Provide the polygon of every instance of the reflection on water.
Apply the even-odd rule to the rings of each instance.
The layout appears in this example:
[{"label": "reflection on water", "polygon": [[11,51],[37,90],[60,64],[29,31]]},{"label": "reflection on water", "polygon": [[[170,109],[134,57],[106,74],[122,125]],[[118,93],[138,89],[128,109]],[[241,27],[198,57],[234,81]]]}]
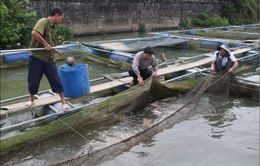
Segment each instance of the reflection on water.
[{"label": "reflection on water", "polygon": [[[203,117],[209,121],[208,123],[211,127],[212,125],[211,131],[212,135],[210,136],[213,138],[221,139],[222,136],[225,135],[226,129],[226,127],[231,126],[233,121],[237,119],[235,114],[229,111],[228,112],[228,108],[232,107],[232,106],[229,101],[229,103],[225,105],[221,105],[219,106],[220,103],[224,103],[221,101],[216,102],[216,99],[210,99],[215,102],[211,102],[211,107],[212,105],[214,109],[207,111],[207,114]],[[214,104],[216,105],[213,105]]]},{"label": "reflection on water", "polygon": [[[135,165],[160,165],[169,166],[173,165],[182,166],[182,165],[189,166],[199,165],[200,166],[216,166],[220,165],[227,166],[259,165],[259,110],[260,108],[257,102],[253,102],[245,99],[230,99],[228,105],[221,106],[217,105],[212,105],[212,103],[218,103],[216,99],[204,96],[199,103],[199,105],[195,112],[198,112],[187,120],[175,125],[172,129],[165,130],[151,138],[148,147],[146,142],[143,142],[126,152],[112,160],[104,162],[100,165],[105,166],[118,166],[123,164],[128,166]],[[175,103],[170,101],[168,106],[164,106],[166,110],[172,106]]]}]

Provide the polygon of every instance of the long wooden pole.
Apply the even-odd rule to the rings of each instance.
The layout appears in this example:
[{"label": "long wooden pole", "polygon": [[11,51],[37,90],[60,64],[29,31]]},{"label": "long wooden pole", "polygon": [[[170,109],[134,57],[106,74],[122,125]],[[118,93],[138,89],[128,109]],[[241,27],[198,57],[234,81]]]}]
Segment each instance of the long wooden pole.
[{"label": "long wooden pole", "polygon": [[[21,52],[32,51],[36,51],[45,50],[45,48],[29,48],[25,49],[19,49],[5,50],[1,50],[0,52],[1,54],[15,52]],[[56,49],[60,48],[62,47],[53,47],[51,48]]]}]

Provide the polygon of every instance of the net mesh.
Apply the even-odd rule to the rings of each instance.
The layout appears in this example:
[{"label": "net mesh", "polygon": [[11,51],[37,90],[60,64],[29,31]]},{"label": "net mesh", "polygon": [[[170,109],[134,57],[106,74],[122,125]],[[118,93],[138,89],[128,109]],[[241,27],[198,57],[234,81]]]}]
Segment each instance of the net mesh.
[{"label": "net mesh", "polygon": [[[214,85],[218,84],[222,79],[222,82],[225,75],[218,78],[207,77],[200,81],[196,87],[186,94],[184,98],[185,104],[173,112],[172,114],[150,126],[146,129],[126,139],[114,144],[99,150],[85,154],[81,154],[81,155],[69,160],[59,163],[54,165],[68,165],[72,166],[79,165],[96,165],[101,162],[107,160],[112,159],[116,156],[128,150],[135,145],[144,140],[158,133],[164,129],[168,128],[188,117],[191,112],[196,109],[199,100],[203,93],[207,90]],[[167,93],[171,94],[167,89],[167,85],[164,89],[156,87],[160,84],[158,81],[153,81],[153,82],[148,93],[149,97],[145,99],[151,101],[151,98],[157,99],[161,96],[156,96],[160,93],[155,89],[160,89],[160,92]],[[226,86],[221,88],[228,88],[224,91],[228,91],[229,87],[230,86]],[[225,93],[225,95],[229,95],[229,93]],[[226,82],[226,80],[223,81]]]},{"label": "net mesh", "polygon": [[[93,46],[96,46],[104,49],[121,50],[119,51],[133,52],[143,50],[144,48],[148,46],[152,47],[163,46],[171,46],[183,43],[188,41],[186,39],[182,39],[162,36],[153,37],[137,39],[130,40],[105,42],[99,43],[94,43]],[[87,44],[89,43],[84,43]]]},{"label": "net mesh", "polygon": [[[68,42],[64,42],[65,49],[64,53],[67,60],[69,57],[73,57],[75,59],[75,63],[89,63],[89,61],[96,62],[107,66],[112,67],[123,70],[128,70],[130,66],[130,63],[112,60],[110,57],[111,52],[107,51],[105,51],[96,55],[90,47],[80,44],[76,42],[72,42],[66,41]],[[70,45],[73,45],[73,47],[68,46]]]}]

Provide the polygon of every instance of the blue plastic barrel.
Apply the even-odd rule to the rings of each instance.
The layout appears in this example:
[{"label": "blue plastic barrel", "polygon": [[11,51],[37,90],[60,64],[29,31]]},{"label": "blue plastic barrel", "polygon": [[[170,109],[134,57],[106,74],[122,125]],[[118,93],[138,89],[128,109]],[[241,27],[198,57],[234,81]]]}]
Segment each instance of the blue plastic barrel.
[{"label": "blue plastic barrel", "polygon": [[89,94],[90,90],[90,85],[88,69],[88,65],[86,64],[78,64],[71,66],[70,66],[66,64],[60,66],[59,71],[64,90],[64,96],[67,97],[79,97],[84,96]]}]

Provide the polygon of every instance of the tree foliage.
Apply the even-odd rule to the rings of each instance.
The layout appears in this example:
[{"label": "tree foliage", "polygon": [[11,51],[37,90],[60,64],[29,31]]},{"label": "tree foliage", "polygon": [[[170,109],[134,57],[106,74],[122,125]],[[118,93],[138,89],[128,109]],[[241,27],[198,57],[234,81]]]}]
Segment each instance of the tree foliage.
[{"label": "tree foliage", "polygon": [[221,9],[222,16],[227,18],[231,24],[246,24],[255,23],[259,22],[259,11],[260,9],[259,4],[259,0],[227,0],[221,2],[222,6],[222,11]]},{"label": "tree foliage", "polygon": [[16,0],[1,0],[0,3],[0,28],[0,47],[1,49],[18,47],[20,45],[27,45],[30,40],[31,36],[31,31],[33,24],[33,19],[36,15],[36,11],[35,13],[29,6],[29,1],[27,0],[22,1]]},{"label": "tree foliage", "polygon": [[212,27],[225,26],[230,25],[230,24],[227,19],[221,17],[216,15],[210,16],[207,14],[203,12],[204,13],[200,13],[197,17],[192,19],[193,18],[186,18],[180,22],[180,28],[184,29],[188,29],[196,27],[201,28],[208,27]]},{"label": "tree foliage", "polygon": [[259,0],[220,0],[221,8],[220,12],[220,16],[215,15],[211,16],[205,13],[201,13],[195,18],[186,18],[182,20],[181,19],[180,28],[186,29],[194,27],[207,27],[224,26],[232,24],[232,25],[237,24],[244,24],[259,23],[260,19],[260,4]]},{"label": "tree foliage", "polygon": [[[0,38],[0,49],[16,48],[23,47],[28,47],[29,43],[31,39],[31,32],[37,20],[36,16],[36,12],[30,8],[30,0],[1,0],[0,3]],[[73,37],[73,32],[67,27],[63,26],[59,26],[57,29],[57,35],[58,43],[60,44],[65,40],[71,40]]]},{"label": "tree foliage", "polygon": [[65,26],[58,26],[56,30],[57,34],[57,38],[58,44],[62,44],[64,41],[68,40],[72,40],[72,39],[74,35],[73,36],[73,31],[69,28]]},{"label": "tree foliage", "polygon": [[207,14],[205,13],[201,13],[197,16],[198,17],[192,20],[192,25],[196,27],[212,27],[223,26],[230,25],[227,19],[224,18],[220,18],[222,17],[216,15],[210,16]]}]

